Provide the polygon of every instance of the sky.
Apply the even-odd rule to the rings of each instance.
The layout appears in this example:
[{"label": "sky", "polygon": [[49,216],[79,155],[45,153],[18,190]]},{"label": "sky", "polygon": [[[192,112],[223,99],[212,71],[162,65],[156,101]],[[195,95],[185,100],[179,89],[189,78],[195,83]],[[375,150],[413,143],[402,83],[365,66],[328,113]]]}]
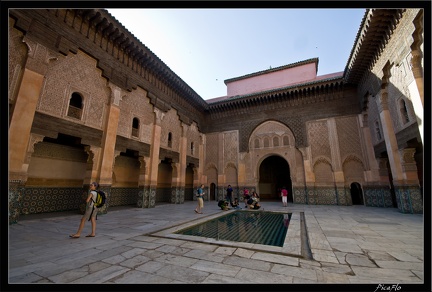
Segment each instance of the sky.
[{"label": "sky", "polygon": [[344,71],[363,17],[366,9],[268,9],[157,9],[136,9],[108,9],[109,12],[139,40],[165,63],[177,75],[205,100],[227,95],[225,80],[318,57],[318,76]]}]

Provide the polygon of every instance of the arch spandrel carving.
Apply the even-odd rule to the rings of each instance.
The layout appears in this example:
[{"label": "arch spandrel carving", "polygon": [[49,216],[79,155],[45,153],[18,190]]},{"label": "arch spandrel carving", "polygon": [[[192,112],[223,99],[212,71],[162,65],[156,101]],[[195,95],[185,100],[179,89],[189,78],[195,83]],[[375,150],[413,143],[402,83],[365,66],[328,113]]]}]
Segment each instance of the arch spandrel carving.
[{"label": "arch spandrel carving", "polygon": [[[255,149],[256,140],[260,141],[259,145],[264,145],[263,141],[264,138],[268,138],[271,141],[273,141],[273,138],[280,138],[279,141],[281,141],[278,146],[295,146],[295,138],[293,133],[290,128],[282,123],[275,121],[266,121],[257,126],[252,132],[249,138],[249,149]],[[288,137],[288,145],[284,145],[283,141],[283,137]],[[275,147],[273,144],[272,142],[272,146]]]}]

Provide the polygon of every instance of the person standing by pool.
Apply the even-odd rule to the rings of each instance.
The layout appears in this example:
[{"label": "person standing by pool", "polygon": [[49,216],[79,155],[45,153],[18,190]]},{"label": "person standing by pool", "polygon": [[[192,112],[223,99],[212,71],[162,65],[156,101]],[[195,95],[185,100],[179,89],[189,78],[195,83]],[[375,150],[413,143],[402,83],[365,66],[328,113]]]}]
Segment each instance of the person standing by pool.
[{"label": "person standing by pool", "polygon": [[243,195],[245,204],[245,208],[248,208],[248,203],[246,202],[250,199],[249,190],[246,188],[244,188],[244,192]]},{"label": "person standing by pool", "polygon": [[288,192],[285,187],[286,186],[283,186],[281,192],[282,202],[284,207],[287,207],[287,200]]},{"label": "person standing by pool", "polygon": [[232,206],[232,196],[233,190],[231,186],[232,185],[228,185],[228,187],[226,191],[227,191],[227,200]]},{"label": "person standing by pool", "polygon": [[198,204],[195,210],[194,211],[199,214],[202,214],[202,210],[204,206],[203,197],[204,193],[205,194],[203,190],[204,186],[204,184],[200,184],[202,185],[198,188],[196,196],[197,196],[197,200]]}]

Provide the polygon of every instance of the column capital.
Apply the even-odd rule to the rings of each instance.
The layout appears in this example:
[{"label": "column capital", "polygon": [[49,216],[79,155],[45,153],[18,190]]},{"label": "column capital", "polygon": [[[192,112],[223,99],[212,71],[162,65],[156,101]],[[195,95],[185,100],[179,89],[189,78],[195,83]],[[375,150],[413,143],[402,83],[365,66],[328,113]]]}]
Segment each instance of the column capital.
[{"label": "column capital", "polygon": [[122,93],[122,89],[116,85],[110,82],[108,82],[108,87],[109,87],[111,91],[111,95],[110,100],[111,104],[113,104],[117,106],[119,106],[119,103],[122,99],[123,98]]},{"label": "column capital", "polygon": [[385,110],[389,110],[388,101],[388,92],[387,94],[386,90],[381,90],[380,94],[378,94],[376,100],[379,112],[381,112]]},{"label": "column capital", "polygon": [[156,125],[159,125],[160,126],[163,119],[165,115],[165,113],[159,109],[155,107],[153,111],[154,111],[155,115],[155,121]]}]

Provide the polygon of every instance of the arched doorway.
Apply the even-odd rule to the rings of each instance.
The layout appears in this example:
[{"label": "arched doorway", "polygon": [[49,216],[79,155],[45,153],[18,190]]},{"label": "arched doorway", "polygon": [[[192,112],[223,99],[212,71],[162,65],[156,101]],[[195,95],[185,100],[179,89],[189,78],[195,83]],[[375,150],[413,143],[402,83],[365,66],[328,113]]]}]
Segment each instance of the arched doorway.
[{"label": "arched doorway", "polygon": [[192,201],[193,199],[194,190],[193,183],[194,177],[194,173],[193,169],[194,165],[193,164],[189,164],[186,169],[185,188],[184,201],[188,200]]},{"label": "arched doorway", "polygon": [[279,156],[274,155],[264,159],[261,163],[259,169],[259,194],[262,199],[279,199],[279,192],[284,185],[287,189],[289,194],[288,197],[288,201],[292,203],[293,202],[292,189],[292,184],[289,165],[285,159]]},{"label": "arched doorway", "polygon": [[160,162],[158,169],[158,178],[156,194],[156,203],[159,203],[164,202],[169,203],[171,198],[171,194],[172,176],[173,169],[171,165],[172,160],[168,159],[165,159]]},{"label": "arched doorway", "polygon": [[213,183],[210,184],[210,190],[209,188],[210,195],[209,200],[212,201],[216,200],[216,185]]},{"label": "arched doorway", "polygon": [[351,194],[352,204],[355,205],[364,205],[363,194],[362,189],[360,184],[356,182],[354,182],[350,184]]}]

